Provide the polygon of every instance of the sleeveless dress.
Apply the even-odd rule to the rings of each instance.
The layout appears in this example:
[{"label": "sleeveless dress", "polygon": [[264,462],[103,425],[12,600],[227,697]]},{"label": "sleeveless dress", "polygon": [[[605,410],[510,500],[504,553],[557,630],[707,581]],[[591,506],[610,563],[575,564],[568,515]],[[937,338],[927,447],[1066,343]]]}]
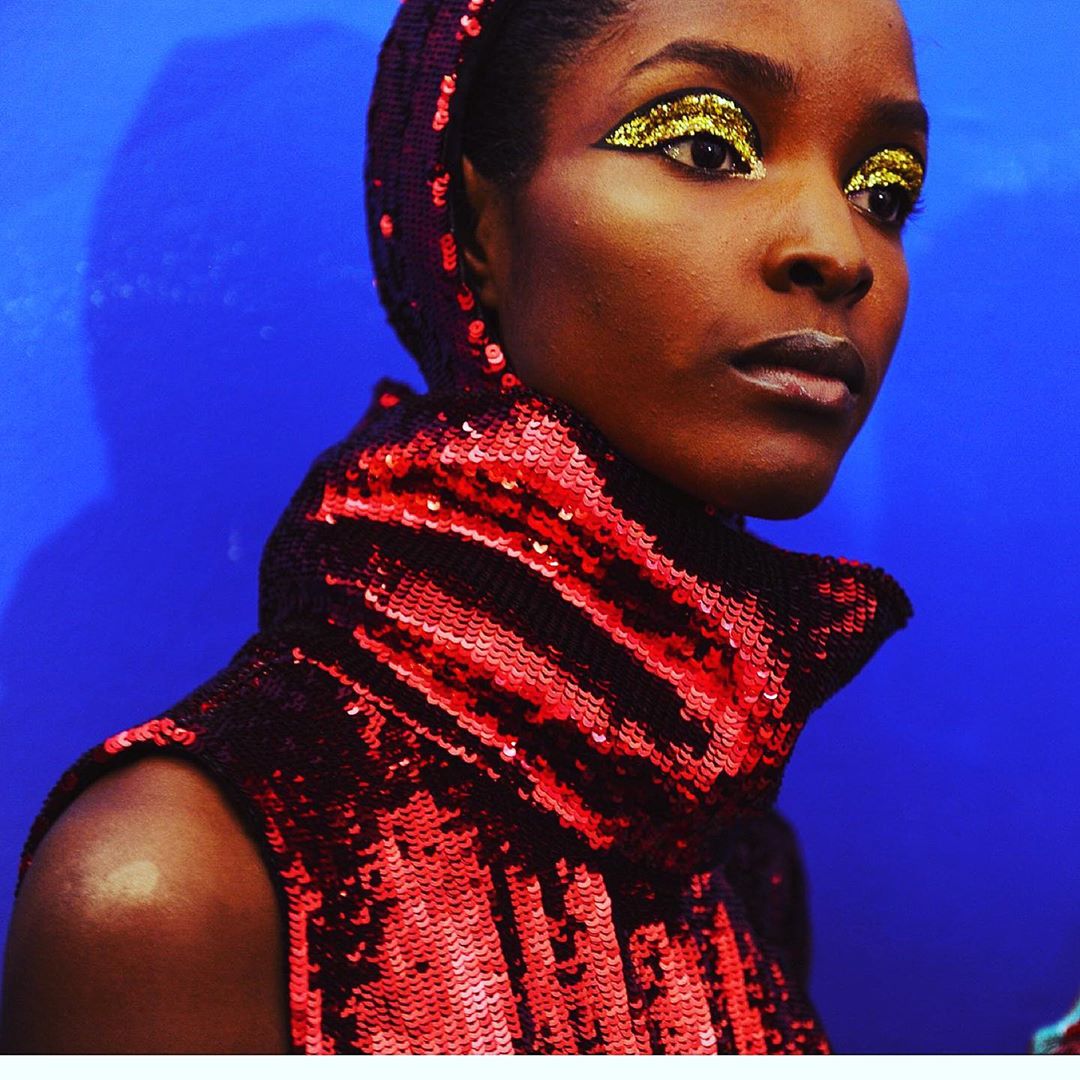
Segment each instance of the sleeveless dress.
[{"label": "sleeveless dress", "polygon": [[118,732],[87,752],[56,784],[25,845],[23,873],[55,818],[98,776],[145,754],[179,754],[214,777],[258,842],[282,912],[292,1050],[304,1053],[823,1053],[830,1045],[804,990],[808,953],[802,878],[793,834],[771,809],[792,748],[810,713],[851,680],[912,613],[907,596],[886,572],[851,560],[788,552],[751,535],[743,521],[682,493],[622,455],[584,415],[521,384],[462,274],[455,232],[457,130],[467,82],[511,0],[404,0],[383,49],[371,108],[366,182],[369,237],[380,294],[398,334],[420,364],[429,393],[383,379],[357,428],[317,460],[268,541],[261,564],[259,631],[222,671],[163,714]]},{"label": "sleeveless dress", "polygon": [[769,810],[795,741],[809,713],[849,680],[911,612],[905,594],[884,572],[860,563],[783,551],[664,484],[610,450],[599,431],[558,401],[523,392],[442,399],[383,381],[370,415],[315,465],[266,546],[259,630],[225,670],[164,714],[106,739],[63,776],[32,832],[26,860],[64,807],[101,773],[148,752],[182,754],[215,776],[261,844],[288,932],[288,985],[293,1049],[313,1053],[814,1053],[829,1045],[804,990],[806,939],[801,877],[792,834]]}]

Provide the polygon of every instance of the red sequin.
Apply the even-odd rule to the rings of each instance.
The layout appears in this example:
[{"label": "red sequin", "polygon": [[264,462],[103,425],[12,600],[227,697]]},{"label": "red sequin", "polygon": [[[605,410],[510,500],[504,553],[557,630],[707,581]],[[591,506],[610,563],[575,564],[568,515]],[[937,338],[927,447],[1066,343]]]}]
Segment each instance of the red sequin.
[{"label": "red sequin", "polygon": [[[313,469],[265,551],[261,631],[220,675],[161,717],[110,739],[58,787],[34,838],[108,759],[166,743],[203,763],[260,822],[287,914],[292,1039],[306,1053],[810,1053],[829,1047],[799,982],[798,858],[782,825],[754,809],[768,807],[806,715],[855,673],[909,612],[903,594],[887,575],[868,566],[782,551],[754,537],[606,450],[599,432],[565,406],[520,389],[449,402],[384,380],[363,423]],[[817,656],[827,630],[829,656]]]}]

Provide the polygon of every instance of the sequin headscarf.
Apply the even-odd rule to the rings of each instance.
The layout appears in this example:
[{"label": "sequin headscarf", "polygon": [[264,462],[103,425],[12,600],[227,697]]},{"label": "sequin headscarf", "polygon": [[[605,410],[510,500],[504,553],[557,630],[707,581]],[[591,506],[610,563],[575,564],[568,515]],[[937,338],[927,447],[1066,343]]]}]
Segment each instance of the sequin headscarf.
[{"label": "sequin headscarf", "polygon": [[883,570],[841,559],[784,552],[626,460],[583,415],[520,384],[462,278],[453,225],[452,140],[468,72],[492,27],[483,0],[405,0],[383,49],[371,115],[367,187],[373,261],[389,315],[429,381],[427,395],[384,380],[358,427],[317,461],[266,545],[261,572],[260,629],[223,671],[164,714],[115,735],[87,753],[56,787],[29,841],[28,858],[53,819],[95,776],[142,753],[176,753],[202,765],[230,796],[258,841],[281,904],[292,1047],[299,1052],[812,1053],[830,1049],[802,987],[806,957],[799,871],[790,831],[770,810],[795,740],[810,713],[850,680],[911,613],[905,593]]}]

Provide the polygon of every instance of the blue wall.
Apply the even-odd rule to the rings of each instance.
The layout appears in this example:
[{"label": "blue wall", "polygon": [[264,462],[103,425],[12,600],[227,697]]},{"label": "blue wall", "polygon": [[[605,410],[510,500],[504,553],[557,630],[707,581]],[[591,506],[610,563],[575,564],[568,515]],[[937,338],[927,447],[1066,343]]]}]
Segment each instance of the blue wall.
[{"label": "blue wall", "polygon": [[[6,922],[18,850],[41,799],[64,767],[92,742],[168,706],[223,665],[255,627],[256,573],[261,544],[314,455],[353,425],[378,373],[419,381],[392,339],[373,297],[362,232],[361,132],[376,48],[396,0],[138,0],[97,4],[11,0],[0,7],[0,446],[0,756],[4,774],[0,828],[0,927]],[[1080,738],[1069,688],[1079,682],[1080,631],[1072,547],[1080,516],[1072,488],[1080,397],[1076,271],[1080,237],[1080,106],[1074,76],[1080,7],[1049,2],[907,0],[935,130],[927,211],[908,232],[914,284],[910,321],[880,402],[825,505],[801,522],[755,524],[757,531],[787,546],[858,557],[889,568],[912,595],[917,617],[856,682],[811,720],[780,799],[805,840],[816,932],[814,995],[838,1048],[850,1052],[1021,1052],[1033,1028],[1063,1015],[1080,985],[1080,820],[1074,796]]]}]

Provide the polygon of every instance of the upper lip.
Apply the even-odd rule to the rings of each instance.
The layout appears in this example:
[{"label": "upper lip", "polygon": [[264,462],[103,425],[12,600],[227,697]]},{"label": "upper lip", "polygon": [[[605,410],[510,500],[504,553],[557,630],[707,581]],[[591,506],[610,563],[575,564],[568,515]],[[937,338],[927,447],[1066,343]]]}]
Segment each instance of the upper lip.
[{"label": "upper lip", "polygon": [[865,388],[867,377],[867,365],[858,348],[847,338],[833,336],[817,331],[800,331],[770,339],[737,352],[731,358],[731,363],[738,368],[760,365],[785,366],[812,373],[841,379],[855,396]]}]

